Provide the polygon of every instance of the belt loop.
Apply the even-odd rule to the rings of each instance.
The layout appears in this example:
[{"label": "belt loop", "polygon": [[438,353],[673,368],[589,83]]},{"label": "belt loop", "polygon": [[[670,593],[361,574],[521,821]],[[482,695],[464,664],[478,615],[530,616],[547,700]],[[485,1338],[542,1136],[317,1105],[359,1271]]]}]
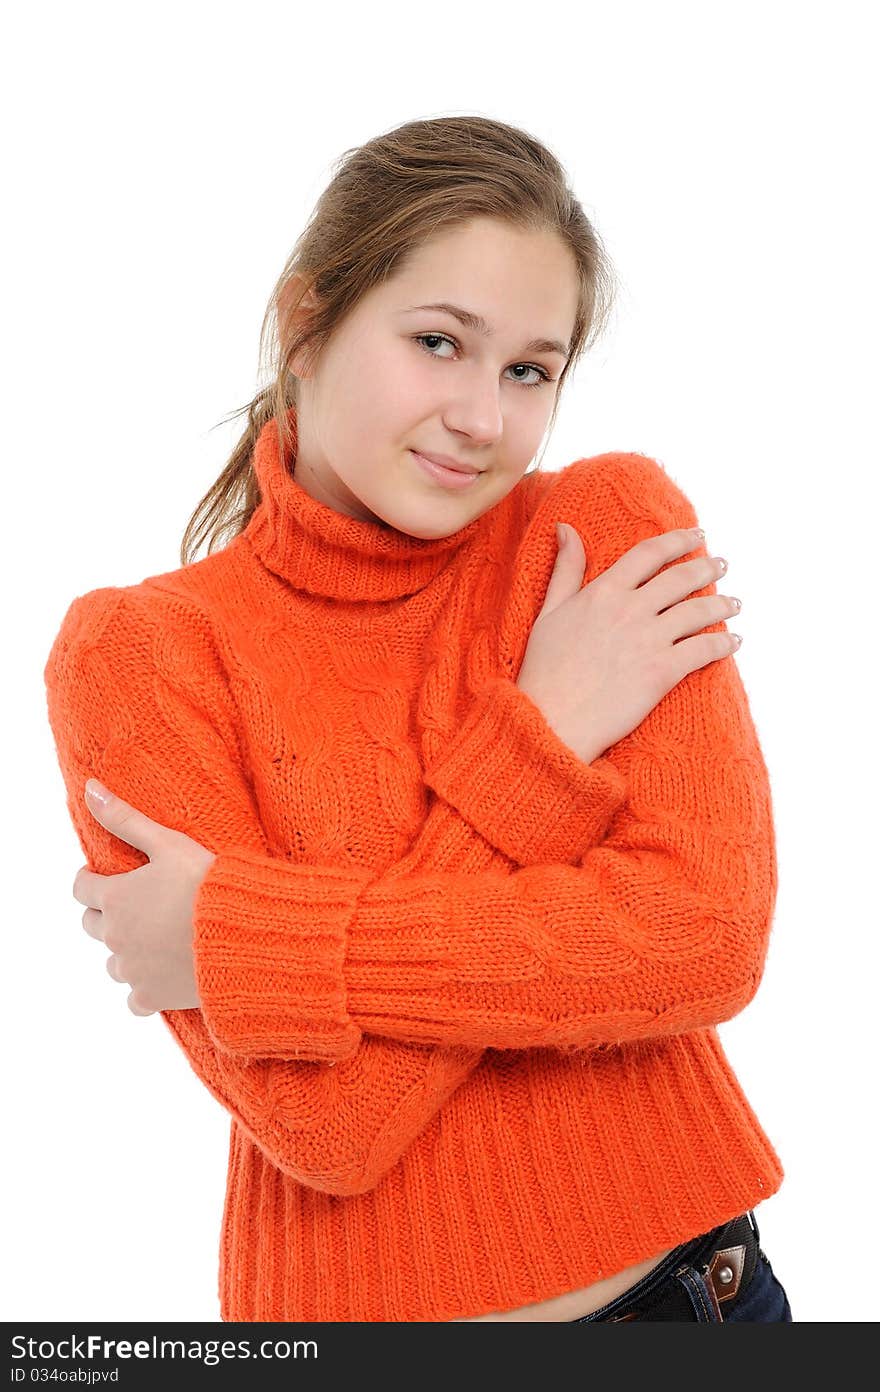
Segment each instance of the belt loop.
[{"label": "belt loop", "polygon": [[760,1247],[760,1234],[756,1218],[753,1211],[749,1210],[747,1215],[755,1234],[755,1240]]}]

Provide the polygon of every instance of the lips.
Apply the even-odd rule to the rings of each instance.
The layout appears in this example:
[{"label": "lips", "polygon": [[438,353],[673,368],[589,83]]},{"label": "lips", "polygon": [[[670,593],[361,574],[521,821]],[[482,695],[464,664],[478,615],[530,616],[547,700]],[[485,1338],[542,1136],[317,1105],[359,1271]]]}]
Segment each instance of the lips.
[{"label": "lips", "polygon": [[473,475],[482,472],[477,466],[465,464],[445,455],[430,453],[423,450],[415,451],[428,461],[457,472]]},{"label": "lips", "polygon": [[435,462],[436,457],[429,458],[416,451],[411,450],[412,457],[422,471],[430,477],[439,485],[447,489],[464,490],[475,487],[477,480],[480,476],[480,471],[471,470],[466,472],[459,467],[453,468]]}]

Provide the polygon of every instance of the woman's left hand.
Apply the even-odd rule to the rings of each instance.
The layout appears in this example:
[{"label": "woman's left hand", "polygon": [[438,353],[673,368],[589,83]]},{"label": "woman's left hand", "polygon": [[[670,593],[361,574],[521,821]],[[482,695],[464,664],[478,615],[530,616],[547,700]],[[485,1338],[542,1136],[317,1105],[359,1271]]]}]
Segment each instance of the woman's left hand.
[{"label": "woman's left hand", "polygon": [[92,814],[110,833],[147,854],[150,862],[126,873],[105,876],[80,867],[73,884],[73,898],[87,907],[82,919],[85,931],[106,944],[114,954],[107,960],[107,971],[114,980],[132,985],[127,1004],[135,1015],[150,1015],[160,1010],[197,1008],[200,1004],[195,978],[192,917],[197,891],[216,855],[188,836],[158,823],[110,792],[105,805],[90,795],[92,787],[102,788],[93,778],[86,785],[86,804]]}]

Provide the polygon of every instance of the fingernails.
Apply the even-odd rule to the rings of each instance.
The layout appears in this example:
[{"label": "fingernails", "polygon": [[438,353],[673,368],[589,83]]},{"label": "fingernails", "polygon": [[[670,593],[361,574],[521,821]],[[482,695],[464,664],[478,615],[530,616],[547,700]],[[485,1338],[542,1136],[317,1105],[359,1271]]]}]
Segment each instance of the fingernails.
[{"label": "fingernails", "polygon": [[89,779],[85,785],[87,793],[93,801],[97,802],[100,806],[106,806],[109,800],[110,794],[108,790],[95,779]]}]

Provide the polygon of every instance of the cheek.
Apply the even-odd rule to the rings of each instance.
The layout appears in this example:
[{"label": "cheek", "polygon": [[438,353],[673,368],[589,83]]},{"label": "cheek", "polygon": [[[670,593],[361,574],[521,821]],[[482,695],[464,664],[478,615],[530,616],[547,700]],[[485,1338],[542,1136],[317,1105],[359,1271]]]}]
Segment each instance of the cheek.
[{"label": "cheek", "polygon": [[434,384],[425,364],[416,357],[418,348],[411,349],[405,344],[386,346],[373,350],[356,365],[350,363],[346,378],[345,398],[351,415],[356,414],[365,427],[382,425],[386,431],[397,419],[406,427],[412,404],[425,400]]},{"label": "cheek", "polygon": [[392,386],[392,395],[402,401],[426,401],[438,396],[442,389],[443,373],[416,345],[404,342],[399,348],[388,354],[388,379]]}]

